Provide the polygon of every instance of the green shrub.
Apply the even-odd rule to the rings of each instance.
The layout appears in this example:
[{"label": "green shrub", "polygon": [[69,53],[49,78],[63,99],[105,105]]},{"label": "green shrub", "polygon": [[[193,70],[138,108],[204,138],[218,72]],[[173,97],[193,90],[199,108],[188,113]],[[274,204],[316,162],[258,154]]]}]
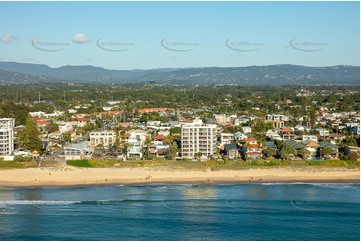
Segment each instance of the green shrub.
[{"label": "green shrub", "polygon": [[92,167],[90,163],[89,164],[89,160],[68,160],[67,163],[67,165],[78,167]]},{"label": "green shrub", "polygon": [[14,162],[28,162],[32,160],[33,159],[29,156],[14,156]]},{"label": "green shrub", "polygon": [[22,168],[37,167],[37,162],[33,161],[27,162],[21,162],[9,161],[5,161],[5,160],[0,158],[0,169],[11,169]]}]

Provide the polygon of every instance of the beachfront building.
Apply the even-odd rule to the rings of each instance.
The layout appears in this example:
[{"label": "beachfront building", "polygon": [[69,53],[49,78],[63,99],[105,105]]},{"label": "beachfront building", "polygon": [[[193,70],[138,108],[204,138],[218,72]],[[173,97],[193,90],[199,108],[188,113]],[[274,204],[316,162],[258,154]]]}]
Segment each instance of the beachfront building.
[{"label": "beachfront building", "polygon": [[263,154],[262,149],[258,143],[257,140],[251,137],[245,140],[245,145],[247,149],[246,152],[246,156],[250,158],[259,159],[257,158],[262,158]]},{"label": "beachfront building", "polygon": [[13,155],[14,150],[14,132],[15,120],[12,118],[1,118],[0,121],[0,157],[4,157]]},{"label": "beachfront building", "polygon": [[90,133],[90,146],[92,149],[96,147],[110,148],[111,147],[114,145],[116,138],[116,133],[113,131],[102,131],[96,132],[94,131]]},{"label": "beachfront building", "polygon": [[65,159],[68,160],[78,160],[82,159],[89,158],[90,150],[87,145],[87,141],[85,141],[78,143],[69,145],[69,146],[64,147],[64,151]]},{"label": "beachfront building", "polygon": [[127,140],[127,157],[130,158],[142,158],[143,156],[143,148],[145,141],[147,137],[148,136],[146,132],[142,130],[134,130],[132,131],[126,135]]},{"label": "beachfront building", "polygon": [[197,120],[189,125],[184,125],[181,130],[181,153],[183,158],[193,159],[197,155],[201,153],[203,157],[207,157],[207,156],[215,154],[217,148],[216,145],[217,140],[216,133],[216,125],[203,125],[201,120]]}]

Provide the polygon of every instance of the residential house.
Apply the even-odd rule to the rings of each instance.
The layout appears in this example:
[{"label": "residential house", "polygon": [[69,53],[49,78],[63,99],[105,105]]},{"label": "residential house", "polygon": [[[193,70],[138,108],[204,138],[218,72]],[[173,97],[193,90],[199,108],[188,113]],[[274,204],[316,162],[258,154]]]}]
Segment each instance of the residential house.
[{"label": "residential house", "polygon": [[215,114],[216,123],[219,124],[223,125],[229,123],[231,121],[231,117],[230,117],[225,114]]},{"label": "residential house", "polygon": [[310,151],[311,155],[311,156],[315,156],[317,155],[317,151],[320,146],[318,142],[313,140],[306,140],[302,141],[302,144],[304,144],[307,150]]},{"label": "residential house", "polygon": [[116,133],[113,131],[94,131],[89,134],[90,141],[90,146],[93,150],[96,147],[100,146],[107,149],[113,146],[115,142],[116,138]]},{"label": "residential house", "polygon": [[298,125],[294,127],[294,131],[297,132],[309,132],[310,130],[310,128],[306,126],[304,126]]},{"label": "residential house", "polygon": [[283,140],[283,139],[278,133],[278,128],[276,131],[276,129],[274,130],[268,130],[266,133],[266,137],[270,139],[271,140]]},{"label": "residential house", "polygon": [[137,129],[139,130],[133,130],[126,134],[128,146],[127,147],[127,157],[130,158],[142,158],[143,156],[143,149],[144,143],[147,137],[149,137],[149,135],[147,135],[145,131],[141,130]]},{"label": "residential house", "polygon": [[339,148],[340,147],[336,145],[326,141],[322,141],[319,143],[319,147],[320,155],[318,156],[321,156],[322,149],[328,148],[332,149],[333,152],[329,155],[323,158],[338,158],[339,154],[338,150]]},{"label": "residential house", "polygon": [[130,123],[120,123],[119,125],[122,129],[126,129],[130,127]]},{"label": "residential house", "polygon": [[54,140],[58,140],[62,139],[63,135],[60,131],[61,130],[56,130],[58,131],[53,132],[48,135],[48,138]]},{"label": "residential house", "polygon": [[236,132],[238,133],[235,133],[233,139],[238,141],[247,139],[248,137],[248,136],[240,132]]},{"label": "residential house", "polygon": [[333,134],[329,134],[327,137],[327,138],[331,138],[331,140],[340,141],[346,138],[346,136],[342,134],[338,133],[332,133]]},{"label": "residential house", "polygon": [[142,158],[143,156],[143,143],[141,141],[134,139],[130,138],[129,140],[128,138],[127,156],[129,158]]},{"label": "residential house", "polygon": [[68,109],[68,113],[75,114],[73,113],[77,113],[77,110],[75,109]]},{"label": "residential house", "polygon": [[90,123],[90,118],[78,118],[76,122],[76,125],[79,127],[85,127],[86,125]]},{"label": "residential house", "polygon": [[162,130],[158,131],[157,135],[158,133],[158,135],[162,135],[166,137],[170,135],[170,131],[166,130]]},{"label": "residential house", "polygon": [[286,145],[292,146],[294,148],[298,151],[299,151],[306,147],[303,143],[298,142],[294,140],[285,140],[284,143]]},{"label": "residential house", "polygon": [[62,122],[57,122],[57,125],[58,123],[60,133],[62,133],[62,134],[69,131],[73,130],[73,125],[71,123],[67,122],[64,122],[60,121]]},{"label": "residential house", "polygon": [[236,117],[233,122],[235,126],[239,126],[245,123],[249,122],[249,118],[240,116],[241,117]]},{"label": "residential house", "polygon": [[46,113],[44,112],[39,111],[37,112],[29,112],[29,115],[33,117],[44,117]]},{"label": "residential house", "polygon": [[205,121],[206,124],[216,124],[216,119],[212,117],[213,118],[207,118]]},{"label": "residential house", "polygon": [[277,147],[274,141],[268,141],[266,144],[266,145],[268,148],[272,148],[277,149]]},{"label": "residential house", "polygon": [[290,128],[285,127],[281,129],[280,132],[283,139],[283,140],[287,140],[294,139],[297,137],[294,133],[294,131]]},{"label": "residential house", "polygon": [[163,134],[159,134],[154,137],[154,141],[162,141],[166,139],[166,136],[162,135]]},{"label": "residential house", "polygon": [[262,148],[261,148],[256,139],[252,138],[247,138],[245,141],[245,145],[247,149],[246,154],[247,157],[252,158],[256,158],[254,159],[261,158],[263,155]]},{"label": "residential house", "polygon": [[37,122],[37,126],[41,129],[44,129],[46,126],[50,124],[50,123],[49,121],[44,119],[45,118],[40,117],[36,117],[35,119],[34,117],[36,124]]},{"label": "residential house", "polygon": [[302,135],[302,142],[305,141],[311,140],[317,142],[318,140],[317,136],[313,135]]},{"label": "residential house", "polygon": [[224,144],[223,146],[223,150],[222,154],[223,152],[227,157],[229,159],[234,159],[240,157],[239,148],[238,149],[237,145],[233,144]]},{"label": "residential house", "polygon": [[101,108],[105,111],[111,111],[113,108],[113,106],[104,106]]},{"label": "residential house", "polygon": [[165,157],[169,149],[169,145],[165,144],[164,144],[161,142],[153,142],[155,143],[151,145],[149,150],[152,155],[158,157]]},{"label": "residential house", "polygon": [[318,136],[320,136],[324,137],[329,135],[329,131],[323,128],[318,128],[314,130],[320,135]]},{"label": "residential house", "polygon": [[242,126],[242,129],[244,134],[248,134],[252,133],[252,128],[248,126]]}]

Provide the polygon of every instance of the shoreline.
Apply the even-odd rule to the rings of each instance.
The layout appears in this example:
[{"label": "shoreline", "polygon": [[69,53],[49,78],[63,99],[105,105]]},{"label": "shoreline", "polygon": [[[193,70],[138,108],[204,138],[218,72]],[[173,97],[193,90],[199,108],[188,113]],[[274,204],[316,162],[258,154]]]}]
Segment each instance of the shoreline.
[{"label": "shoreline", "polygon": [[340,184],[351,183],[360,183],[360,173],[359,169],[346,169],[334,168],[312,169],[305,170],[294,168],[273,168],[261,169],[261,168],[242,170],[200,171],[190,170],[164,170],[148,168],[77,168],[69,166],[63,167],[33,168],[10,170],[0,170],[0,188],[62,187],[98,186],[135,185],[155,185],[159,184],[166,185],[193,184],[206,185],[237,184],[261,184],[274,183],[291,184],[330,183]]}]

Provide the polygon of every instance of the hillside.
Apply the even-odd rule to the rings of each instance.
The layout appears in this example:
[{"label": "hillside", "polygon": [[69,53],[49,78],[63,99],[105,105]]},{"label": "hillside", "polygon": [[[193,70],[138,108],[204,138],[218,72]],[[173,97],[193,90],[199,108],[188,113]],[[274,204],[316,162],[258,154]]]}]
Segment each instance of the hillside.
[{"label": "hillside", "polygon": [[3,83],[21,83],[35,81],[46,81],[55,82],[64,81],[68,82],[103,83],[113,83],[117,84],[134,83],[144,83],[149,82],[161,84],[184,85],[203,85],[226,84],[253,85],[316,85],[320,84],[337,85],[359,85],[360,81],[360,68],[356,66],[309,67],[304,66],[292,65],[249,66],[247,67],[217,67],[195,68],[136,70],[110,70],[99,67],[89,66],[65,66],[57,68],[52,68],[46,65],[17,63],[13,62],[0,62],[0,81]]}]

